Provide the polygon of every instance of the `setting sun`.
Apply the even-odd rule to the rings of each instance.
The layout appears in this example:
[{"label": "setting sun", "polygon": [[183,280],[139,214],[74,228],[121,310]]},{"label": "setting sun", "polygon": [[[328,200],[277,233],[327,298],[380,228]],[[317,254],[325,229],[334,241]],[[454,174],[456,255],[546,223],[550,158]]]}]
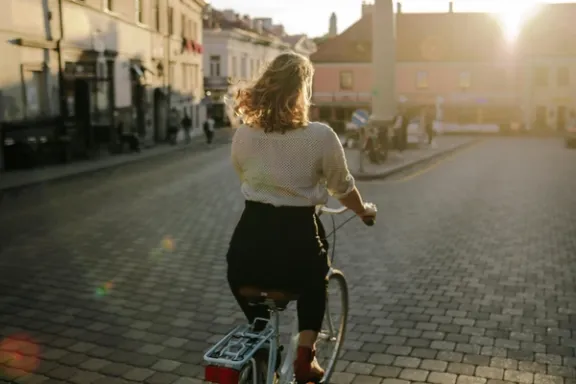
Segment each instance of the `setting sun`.
[{"label": "setting sun", "polygon": [[534,1],[524,0],[524,3],[517,2],[512,4],[498,6],[500,8],[496,13],[505,36],[508,41],[512,42],[516,40],[525,22],[537,12],[541,3]]}]

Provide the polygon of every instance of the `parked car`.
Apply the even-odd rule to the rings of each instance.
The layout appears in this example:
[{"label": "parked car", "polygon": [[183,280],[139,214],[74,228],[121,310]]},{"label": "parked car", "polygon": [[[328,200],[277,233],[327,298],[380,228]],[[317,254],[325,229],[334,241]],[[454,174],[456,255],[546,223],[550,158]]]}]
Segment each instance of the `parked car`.
[{"label": "parked car", "polygon": [[572,126],[566,130],[565,140],[565,144],[567,148],[575,148],[576,146],[576,126]]}]

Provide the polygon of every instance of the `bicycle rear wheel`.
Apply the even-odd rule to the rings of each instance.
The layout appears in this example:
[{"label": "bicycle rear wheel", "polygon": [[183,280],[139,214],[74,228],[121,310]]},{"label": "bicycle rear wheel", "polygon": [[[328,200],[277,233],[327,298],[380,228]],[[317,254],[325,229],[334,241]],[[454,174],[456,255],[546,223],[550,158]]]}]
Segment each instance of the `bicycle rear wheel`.
[{"label": "bicycle rear wheel", "polygon": [[317,354],[317,358],[321,366],[325,369],[325,374],[320,383],[328,383],[335,369],[338,358],[344,341],[347,323],[349,298],[348,295],[348,287],[344,276],[341,271],[334,269],[330,271],[328,279],[328,292],[325,315],[322,329],[318,336],[318,340],[316,346]]}]

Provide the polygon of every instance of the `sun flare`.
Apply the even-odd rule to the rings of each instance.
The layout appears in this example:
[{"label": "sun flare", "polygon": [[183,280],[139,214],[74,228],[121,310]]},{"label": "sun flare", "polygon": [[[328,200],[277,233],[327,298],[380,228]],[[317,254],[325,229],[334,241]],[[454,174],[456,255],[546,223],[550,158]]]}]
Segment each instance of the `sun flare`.
[{"label": "sun flare", "polygon": [[535,1],[523,0],[525,2],[515,2],[511,4],[499,6],[499,9],[496,14],[501,25],[504,35],[508,41],[513,42],[517,39],[525,22],[537,12],[539,7],[539,3]]}]

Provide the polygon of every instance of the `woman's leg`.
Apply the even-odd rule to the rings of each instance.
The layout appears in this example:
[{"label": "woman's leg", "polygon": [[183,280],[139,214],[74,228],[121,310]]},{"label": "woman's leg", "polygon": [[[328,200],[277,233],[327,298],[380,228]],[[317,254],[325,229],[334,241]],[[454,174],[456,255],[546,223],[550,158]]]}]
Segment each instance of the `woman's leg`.
[{"label": "woman's leg", "polygon": [[317,338],[318,333],[321,329],[326,307],[327,291],[327,278],[319,279],[315,281],[307,281],[302,288],[302,292],[297,303],[297,308],[299,328],[299,346],[313,348]]},{"label": "woman's leg", "polygon": [[317,381],[323,377],[325,372],[316,359],[316,352],[315,343],[323,321],[326,306],[327,288],[327,280],[324,275],[318,275],[317,278],[309,278],[303,286],[297,305],[297,309],[299,326],[299,338],[296,359],[294,363],[294,370],[296,381],[300,383],[304,382]]}]

